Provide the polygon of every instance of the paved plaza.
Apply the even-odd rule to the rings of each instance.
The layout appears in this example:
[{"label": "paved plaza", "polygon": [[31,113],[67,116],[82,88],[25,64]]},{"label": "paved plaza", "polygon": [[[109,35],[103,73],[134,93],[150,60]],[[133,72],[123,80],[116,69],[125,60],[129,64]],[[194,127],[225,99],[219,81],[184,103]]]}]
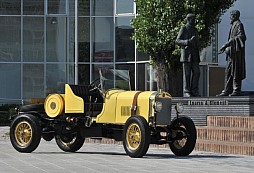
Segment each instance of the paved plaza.
[{"label": "paved plaza", "polygon": [[9,131],[9,127],[0,127],[0,173],[82,173],[114,173],[130,172],[141,173],[222,173],[250,173],[254,172],[254,156],[230,155],[195,151],[187,157],[176,157],[168,148],[160,148],[150,147],[148,153],[142,158],[131,158],[126,155],[122,145],[108,144],[99,144],[85,143],[83,147],[76,153],[67,153],[60,150],[57,146],[54,140],[47,142],[42,139],[38,148],[32,153],[19,153],[13,148],[7,135],[5,134]]}]

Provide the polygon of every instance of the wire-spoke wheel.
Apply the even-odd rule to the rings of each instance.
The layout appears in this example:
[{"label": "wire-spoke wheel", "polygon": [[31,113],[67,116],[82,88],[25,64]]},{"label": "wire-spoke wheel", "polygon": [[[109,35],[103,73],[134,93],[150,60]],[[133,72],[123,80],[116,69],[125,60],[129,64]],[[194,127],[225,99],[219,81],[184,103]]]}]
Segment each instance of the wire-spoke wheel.
[{"label": "wire-spoke wheel", "polygon": [[123,142],[124,148],[127,154],[131,157],[137,157],[135,158],[141,157],[145,155],[149,147],[150,143],[150,131],[149,126],[147,122],[144,117],[140,116],[131,116],[127,121],[124,127],[123,136]]},{"label": "wire-spoke wheel", "polygon": [[138,124],[134,124],[134,123],[130,125],[127,130],[127,143],[130,148],[130,149],[135,150],[139,147],[141,139],[141,132],[139,127]]},{"label": "wire-spoke wheel", "polygon": [[34,151],[38,146],[40,142],[41,138],[41,128],[37,118],[32,115],[21,115],[19,116],[18,116],[12,121],[10,129],[10,139],[13,146],[17,151],[22,152],[26,152],[28,153]]},{"label": "wire-spoke wheel", "polygon": [[176,119],[173,121],[171,126],[172,130],[172,136],[171,136],[173,140],[169,145],[173,153],[178,156],[186,156],[190,154],[193,150],[195,146],[196,142],[196,130],[195,126],[193,122],[190,118],[186,117],[181,117],[177,119]]},{"label": "wire-spoke wheel", "polygon": [[85,140],[85,138],[82,138],[80,134],[80,133],[77,132],[75,133],[63,135],[56,135],[55,138],[57,144],[60,149],[66,152],[75,152],[80,149],[83,145]]},{"label": "wire-spoke wheel", "polygon": [[24,121],[23,121],[18,123],[15,129],[15,137],[17,142],[20,146],[25,147],[30,144],[30,143],[32,139],[32,128],[31,126],[28,122]]}]

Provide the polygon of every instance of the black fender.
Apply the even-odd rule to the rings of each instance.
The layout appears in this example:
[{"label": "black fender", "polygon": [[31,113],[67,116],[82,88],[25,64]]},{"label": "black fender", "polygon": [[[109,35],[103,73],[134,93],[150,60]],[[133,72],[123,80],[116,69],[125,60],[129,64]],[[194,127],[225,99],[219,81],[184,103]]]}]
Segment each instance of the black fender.
[{"label": "black fender", "polygon": [[38,103],[40,104],[35,104],[25,105],[21,107],[20,112],[32,112],[45,113],[44,104],[45,103]]}]

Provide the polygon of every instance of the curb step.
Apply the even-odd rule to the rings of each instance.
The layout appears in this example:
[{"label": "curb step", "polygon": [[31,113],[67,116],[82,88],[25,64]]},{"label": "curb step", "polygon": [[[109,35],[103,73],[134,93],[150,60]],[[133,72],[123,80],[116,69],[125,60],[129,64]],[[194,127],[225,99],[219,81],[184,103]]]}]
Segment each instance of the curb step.
[{"label": "curb step", "polygon": [[249,143],[253,143],[253,147],[254,145],[254,129],[233,128],[223,127],[208,127],[200,126],[195,128],[197,128],[197,135],[198,139],[202,140],[221,141],[236,142]]},{"label": "curb step", "polygon": [[207,116],[207,126],[220,127],[240,128],[252,129],[254,129],[254,115],[253,117],[237,116]]},{"label": "curb step", "polygon": [[201,151],[217,152],[222,153],[235,154],[246,155],[250,155],[254,156],[254,117],[236,116],[207,116],[207,126],[197,126],[197,137],[198,137],[195,149]]},{"label": "curb step", "polygon": [[195,145],[195,150],[200,151],[204,151],[221,153],[236,154],[244,155],[248,155],[253,156],[254,154],[254,144],[248,143],[242,143],[228,142],[220,141],[202,140],[197,140],[196,147]]}]

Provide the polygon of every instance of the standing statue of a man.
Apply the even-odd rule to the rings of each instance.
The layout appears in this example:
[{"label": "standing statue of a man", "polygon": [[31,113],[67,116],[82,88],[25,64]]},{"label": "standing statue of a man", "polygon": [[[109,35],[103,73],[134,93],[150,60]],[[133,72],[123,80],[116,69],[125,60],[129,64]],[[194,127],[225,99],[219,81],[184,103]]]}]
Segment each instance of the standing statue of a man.
[{"label": "standing statue of a man", "polygon": [[227,65],[225,72],[225,77],[224,90],[218,95],[216,96],[240,96],[241,94],[241,90],[242,80],[245,79],[246,75],[245,58],[245,45],[246,37],[243,24],[241,22],[239,18],[240,18],[240,11],[236,10],[234,10],[230,12],[231,27],[229,32],[228,41],[220,48],[219,53],[223,53],[224,52],[226,53],[226,57]]},{"label": "standing statue of a man", "polygon": [[176,44],[178,44],[181,48],[181,55],[180,62],[182,62],[183,66],[183,82],[184,88],[183,86],[184,97],[189,97],[193,96],[195,97],[199,96],[199,85],[200,69],[199,65],[200,61],[200,56],[199,52],[200,50],[198,34],[197,30],[195,26],[195,14],[190,13],[186,15],[187,22],[188,23],[181,27],[176,40]]}]

